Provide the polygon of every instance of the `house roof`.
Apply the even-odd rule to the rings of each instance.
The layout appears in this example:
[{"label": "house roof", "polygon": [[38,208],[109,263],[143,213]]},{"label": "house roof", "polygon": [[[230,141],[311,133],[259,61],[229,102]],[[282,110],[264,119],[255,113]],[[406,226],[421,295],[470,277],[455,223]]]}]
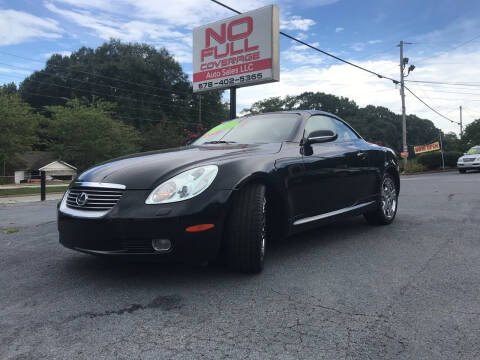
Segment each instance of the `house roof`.
[{"label": "house roof", "polygon": [[31,151],[21,154],[16,154],[16,160],[13,165],[15,171],[22,170],[38,170],[57,161],[71,168],[76,170],[75,167],[58,159],[54,152],[39,151]]}]

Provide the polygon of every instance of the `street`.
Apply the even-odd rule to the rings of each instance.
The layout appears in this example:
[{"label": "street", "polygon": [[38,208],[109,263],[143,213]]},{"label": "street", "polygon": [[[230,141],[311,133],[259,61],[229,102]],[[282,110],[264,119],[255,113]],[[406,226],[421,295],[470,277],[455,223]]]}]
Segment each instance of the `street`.
[{"label": "street", "polygon": [[224,359],[479,359],[480,352],[480,172],[461,174],[451,172],[402,177],[398,215],[392,226],[369,227],[361,216],[347,219],[270,246],[264,272],[256,276],[237,274],[218,266],[170,265],[116,262],[99,259],[63,248],[59,243],[55,217],[56,201],[0,205],[0,229],[17,228],[18,232],[0,234],[0,358],[5,359]]}]

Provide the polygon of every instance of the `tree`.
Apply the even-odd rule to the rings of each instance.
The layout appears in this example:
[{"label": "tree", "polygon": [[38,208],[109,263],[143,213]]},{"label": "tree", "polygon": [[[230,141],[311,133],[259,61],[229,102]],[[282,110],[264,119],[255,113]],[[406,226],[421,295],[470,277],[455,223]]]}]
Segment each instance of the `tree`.
[{"label": "tree", "polygon": [[41,116],[34,113],[31,107],[22,101],[18,95],[12,95],[4,94],[2,90],[0,93],[0,163],[11,160],[15,154],[21,153],[32,149],[32,145],[37,141],[36,130]]},{"label": "tree", "polygon": [[[146,44],[126,43],[113,39],[95,49],[83,47],[69,56],[52,55],[43,70],[35,72],[22,82],[19,89],[22,98],[36,109],[41,109],[46,106],[64,106],[71,98],[84,98],[90,101],[97,99],[116,104],[112,112],[112,117],[136,128],[148,139],[152,125],[166,121],[171,123],[168,136],[174,133],[174,137],[183,136],[185,128],[195,131],[199,122],[198,116],[199,108],[199,96],[192,93],[192,86],[181,66],[166,49],[158,49]],[[228,119],[228,112],[221,100],[221,90],[202,94],[202,116],[201,121],[207,128]],[[171,137],[157,137],[155,143],[157,149],[170,145]],[[153,150],[151,141],[141,142],[142,150]]]},{"label": "tree", "polygon": [[467,125],[464,131],[463,137],[461,141],[461,145],[462,149],[460,150],[466,151],[471,147],[475,146],[476,145],[480,145],[480,119],[478,119]]},{"label": "tree", "polygon": [[[244,109],[245,112],[255,113],[286,110],[307,110],[311,109],[320,110],[332,113],[344,119],[368,141],[380,143],[393,149],[398,152],[402,150],[401,129],[401,117],[386,108],[369,105],[363,108],[359,108],[355,102],[344,97],[338,97],[334,95],[317,92],[305,92],[296,96],[276,97],[269,98],[255,102],[250,109]],[[410,146],[424,144],[438,139],[439,131],[430,120],[421,119],[414,115],[407,116],[407,125],[408,141]]]},{"label": "tree", "polygon": [[112,118],[112,112],[114,105],[100,100],[90,103],[83,102],[78,99],[67,101],[66,106],[51,106],[46,108],[52,114],[52,118],[45,130],[50,141],[49,149],[57,153],[61,159],[83,170],[97,163],[126,154],[133,153],[139,150],[139,132],[132,127]]}]

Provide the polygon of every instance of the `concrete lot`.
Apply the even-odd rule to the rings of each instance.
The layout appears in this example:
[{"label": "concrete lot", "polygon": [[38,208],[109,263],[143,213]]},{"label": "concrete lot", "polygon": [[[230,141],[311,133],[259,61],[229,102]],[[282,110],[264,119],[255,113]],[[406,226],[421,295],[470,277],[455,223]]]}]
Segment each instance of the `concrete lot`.
[{"label": "concrete lot", "polygon": [[98,358],[143,359],[207,359],[230,358],[275,359],[480,359],[480,173],[450,173],[404,177],[397,220],[388,227],[369,227],[360,216],[307,233],[270,248],[265,271],[259,276],[244,276],[213,267],[177,266],[107,262],[62,248],[59,244],[55,221],[55,202],[0,206],[0,228],[18,227],[18,233],[0,235],[0,358],[5,359],[89,359]]}]

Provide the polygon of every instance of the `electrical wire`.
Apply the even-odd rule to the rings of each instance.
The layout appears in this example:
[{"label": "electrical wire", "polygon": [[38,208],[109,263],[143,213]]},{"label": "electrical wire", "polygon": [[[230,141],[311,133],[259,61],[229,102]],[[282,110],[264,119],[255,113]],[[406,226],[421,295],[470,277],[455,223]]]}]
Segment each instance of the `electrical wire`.
[{"label": "electrical wire", "polygon": [[[399,81],[371,70],[341,58],[319,48],[307,43],[284,32],[280,31],[279,33],[285,37],[286,37],[301,44],[321,53],[337,60],[344,63],[352,66],[358,69],[362,70],[378,77],[378,78],[390,80],[394,83],[398,85]],[[241,12],[232,8],[229,6],[219,1],[215,0],[209,0],[240,15]]]},{"label": "electrical wire", "polygon": [[[112,117],[114,118],[134,120],[141,120],[155,123],[159,123],[161,122],[166,123],[171,122],[176,124],[193,125],[197,125],[199,124],[197,120],[189,121],[179,120],[153,119],[141,117],[132,117],[121,115],[115,113]],[[62,97],[58,96],[48,95],[32,92],[26,92],[27,94],[32,95],[50,98],[65,100],[71,100],[70,98]],[[28,104],[28,106],[39,111],[44,111],[42,112],[49,111],[45,107],[43,108],[35,106]],[[221,120],[217,122],[219,123],[225,120]],[[54,106],[56,105],[51,105]]]},{"label": "electrical wire", "polygon": [[438,81],[418,80],[405,80],[405,82],[418,83],[430,84],[435,85],[443,85],[456,86],[475,87],[480,87],[480,82],[444,82]]},{"label": "electrical wire", "polygon": [[439,112],[435,109],[429,105],[423,100],[414,93],[406,86],[403,87],[418,100],[422,103],[428,108],[435,113],[441,117],[453,123],[460,125],[460,123],[453,120],[447,117]]},{"label": "electrical wire", "polygon": [[[120,78],[110,77],[94,73],[82,70],[78,70],[70,67],[68,68],[64,66],[59,65],[49,64],[49,66],[66,69],[69,71],[81,73],[98,77],[117,81],[133,85],[141,86],[150,88],[155,89],[161,91],[165,91],[182,95],[192,95],[192,93],[190,92],[179,91],[175,90],[157,87],[155,86],[138,83],[126,80]],[[0,54],[2,54],[22,59],[44,64],[38,60],[33,59],[17,55],[3,51],[0,51]]]}]

